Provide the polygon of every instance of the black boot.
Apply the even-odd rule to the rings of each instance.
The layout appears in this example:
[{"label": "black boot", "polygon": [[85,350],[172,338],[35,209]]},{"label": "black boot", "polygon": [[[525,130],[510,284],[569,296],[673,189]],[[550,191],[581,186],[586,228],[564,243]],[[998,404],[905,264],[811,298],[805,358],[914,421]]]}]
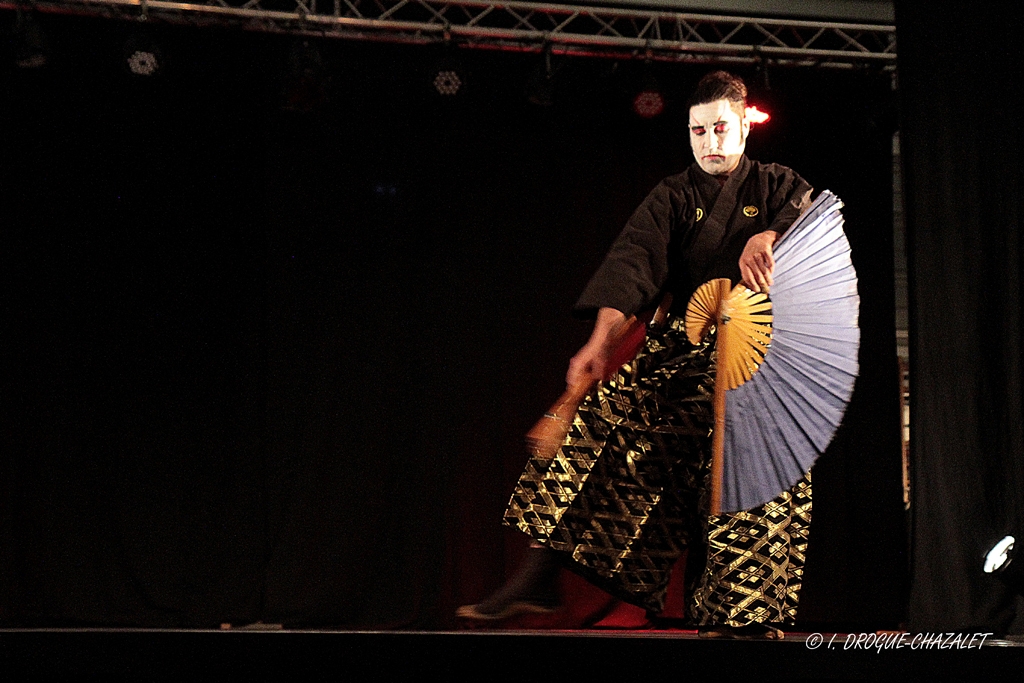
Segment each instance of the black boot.
[{"label": "black boot", "polygon": [[557,588],[557,579],[560,568],[555,551],[545,547],[530,547],[524,562],[512,577],[496,592],[478,604],[461,606],[456,612],[456,616],[464,618],[482,620],[500,620],[523,614],[548,614],[556,611],[560,603]]}]

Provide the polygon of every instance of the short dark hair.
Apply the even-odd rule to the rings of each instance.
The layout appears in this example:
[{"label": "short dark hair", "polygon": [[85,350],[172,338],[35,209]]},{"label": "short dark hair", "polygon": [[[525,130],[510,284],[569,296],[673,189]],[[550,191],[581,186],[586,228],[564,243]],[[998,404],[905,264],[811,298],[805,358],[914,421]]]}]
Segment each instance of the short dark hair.
[{"label": "short dark hair", "polygon": [[688,107],[714,102],[723,99],[729,101],[732,108],[742,117],[745,113],[747,93],[747,89],[742,79],[730,73],[721,70],[709,73],[700,80],[689,101]]}]

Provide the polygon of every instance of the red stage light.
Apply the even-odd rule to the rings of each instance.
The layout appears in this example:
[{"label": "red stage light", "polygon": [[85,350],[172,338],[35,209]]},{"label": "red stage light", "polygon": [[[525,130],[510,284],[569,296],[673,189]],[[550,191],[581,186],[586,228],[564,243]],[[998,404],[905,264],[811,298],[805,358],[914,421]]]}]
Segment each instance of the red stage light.
[{"label": "red stage light", "polygon": [[636,114],[643,118],[653,118],[661,114],[665,108],[665,104],[663,96],[656,90],[643,90],[635,98],[633,104],[633,108]]},{"label": "red stage light", "polygon": [[768,113],[760,111],[756,106],[748,106],[745,111],[745,115],[751,124],[758,124],[763,123],[769,120],[770,116]]}]

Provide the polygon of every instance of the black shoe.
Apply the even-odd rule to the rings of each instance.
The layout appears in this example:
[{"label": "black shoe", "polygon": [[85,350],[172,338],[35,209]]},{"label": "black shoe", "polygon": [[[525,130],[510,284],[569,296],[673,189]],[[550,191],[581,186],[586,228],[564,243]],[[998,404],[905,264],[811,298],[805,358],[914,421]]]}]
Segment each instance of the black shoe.
[{"label": "black shoe", "polygon": [[479,620],[500,620],[523,614],[549,614],[555,612],[560,605],[557,589],[557,579],[560,568],[555,552],[547,548],[531,548],[528,552],[525,562],[513,576],[496,592],[478,604],[461,606],[456,612],[457,617]]}]

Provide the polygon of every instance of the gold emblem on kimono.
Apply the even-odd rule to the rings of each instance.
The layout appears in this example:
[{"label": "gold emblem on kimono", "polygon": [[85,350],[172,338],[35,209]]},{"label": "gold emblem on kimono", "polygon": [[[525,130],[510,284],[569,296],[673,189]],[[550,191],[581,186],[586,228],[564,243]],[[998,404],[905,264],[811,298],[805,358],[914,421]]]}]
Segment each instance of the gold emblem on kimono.
[{"label": "gold emblem on kimono", "polygon": [[749,205],[745,207],[744,206],[743,211],[744,215],[748,217],[753,217],[757,215],[758,211],[757,206]]},{"label": "gold emblem on kimono", "polygon": [[698,207],[697,209],[696,207],[696,214],[695,221],[699,221],[703,218],[704,214],[704,213],[703,209]]}]

